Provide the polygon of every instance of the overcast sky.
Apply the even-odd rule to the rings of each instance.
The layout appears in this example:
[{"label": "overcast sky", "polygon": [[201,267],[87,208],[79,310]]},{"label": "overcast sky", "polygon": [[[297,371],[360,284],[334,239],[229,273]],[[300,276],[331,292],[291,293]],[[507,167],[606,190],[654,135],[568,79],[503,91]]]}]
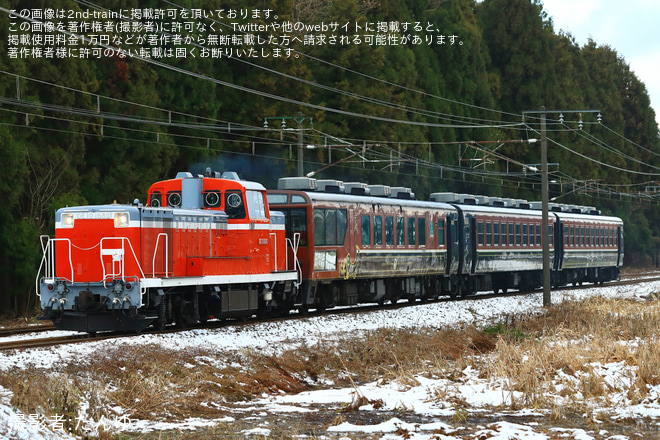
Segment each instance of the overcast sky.
[{"label": "overcast sky", "polygon": [[[607,45],[616,50],[619,55],[623,57],[637,77],[645,84],[658,120],[660,124],[660,0],[543,0],[544,9],[553,20],[556,33],[562,30],[573,35],[580,46],[585,45],[590,37],[600,46]],[[608,116],[603,115],[605,123]]]}]

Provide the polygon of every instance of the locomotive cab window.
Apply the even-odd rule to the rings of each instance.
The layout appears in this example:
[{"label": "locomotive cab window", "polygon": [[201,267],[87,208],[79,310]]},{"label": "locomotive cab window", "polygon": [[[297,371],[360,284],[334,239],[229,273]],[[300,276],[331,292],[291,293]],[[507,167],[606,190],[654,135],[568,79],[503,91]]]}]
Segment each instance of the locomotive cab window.
[{"label": "locomotive cab window", "polygon": [[150,201],[149,202],[149,206],[152,207],[161,207],[162,205],[161,192],[159,191],[154,191],[151,195]]},{"label": "locomotive cab window", "polygon": [[170,207],[177,208],[181,206],[181,202],[182,200],[181,196],[181,192],[177,191],[170,191],[167,195],[167,206]]},{"label": "locomotive cab window", "polygon": [[246,193],[248,212],[251,219],[268,219],[267,215],[266,210],[263,194],[261,191],[248,190]]},{"label": "locomotive cab window", "polygon": [[203,193],[204,207],[207,208],[220,208],[221,204],[222,197],[220,192],[212,191],[208,191]]},{"label": "locomotive cab window", "polygon": [[235,190],[230,190],[225,193],[225,211],[229,219],[243,219],[246,215],[245,206],[243,198],[241,191]]}]

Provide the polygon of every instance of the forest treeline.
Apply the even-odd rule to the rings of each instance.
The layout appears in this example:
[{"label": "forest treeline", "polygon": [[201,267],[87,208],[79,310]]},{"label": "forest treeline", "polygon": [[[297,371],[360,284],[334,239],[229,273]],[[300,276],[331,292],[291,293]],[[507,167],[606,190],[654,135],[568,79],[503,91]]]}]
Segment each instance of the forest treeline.
[{"label": "forest treeline", "polygon": [[[157,60],[176,69],[129,57],[71,58],[16,57],[9,54],[10,36],[19,21],[3,11],[0,15],[0,152],[0,187],[3,203],[0,218],[0,310],[7,314],[30,314],[36,306],[35,279],[41,256],[40,234],[53,234],[54,210],[65,205],[142,201],[151,182],[174,176],[177,171],[236,170],[243,177],[273,188],[278,177],[296,175],[297,132],[280,129],[283,116],[288,128],[304,127],[304,143],[326,147],[305,150],[305,172],[316,171],[318,177],[411,187],[420,199],[433,192],[448,191],[540,200],[539,176],[526,175],[520,164],[539,164],[539,145],[526,142],[491,144],[487,141],[538,138],[538,114],[523,120],[521,113],[540,109],[599,109],[604,123],[599,125],[594,114],[566,114],[563,126],[557,114],[548,114],[551,195],[565,202],[596,206],[605,213],[623,217],[626,224],[626,263],[653,263],[660,247],[657,202],[626,195],[654,185],[660,150],[658,128],[646,89],[617,50],[593,40],[581,47],[570,35],[556,30],[539,0],[330,0],[248,0],[174,1],[104,0],[102,7],[115,11],[137,8],[202,8],[206,10],[269,10],[281,20],[309,24],[349,24],[352,31],[355,23],[419,23],[421,38],[456,37],[441,44],[357,44],[335,45],[305,42],[304,35],[291,31],[293,56],[252,58],[202,57]],[[49,8],[70,11],[93,9],[93,3],[67,0],[8,0],[10,10]],[[229,19],[212,17],[219,34],[236,33],[223,26]],[[283,37],[284,32],[260,31],[261,38]],[[580,191],[580,186],[607,187],[607,192]],[[244,21],[268,24],[275,20],[261,17]],[[388,27],[387,33],[406,36],[405,30]],[[459,143],[480,140],[478,149]],[[260,129],[267,119],[269,130]]]}]

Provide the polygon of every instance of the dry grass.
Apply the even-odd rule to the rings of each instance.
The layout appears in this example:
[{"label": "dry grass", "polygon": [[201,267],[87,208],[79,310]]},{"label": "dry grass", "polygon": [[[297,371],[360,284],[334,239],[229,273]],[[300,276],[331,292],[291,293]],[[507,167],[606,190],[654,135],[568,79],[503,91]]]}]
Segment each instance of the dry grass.
[{"label": "dry grass", "polygon": [[[648,386],[660,385],[660,348],[657,336],[660,325],[660,305],[656,302],[641,303],[637,301],[593,298],[580,302],[565,302],[551,309],[544,316],[517,321],[518,331],[535,336],[523,339],[513,338],[501,333],[496,348],[486,360],[480,359],[475,361],[485,372],[486,377],[492,379],[506,378],[507,390],[513,396],[508,404],[511,409],[518,409],[523,406],[549,410],[556,419],[567,412],[584,413],[596,403],[610,404],[609,397],[613,392],[626,393],[633,404],[639,403],[648,393]],[[617,378],[615,382],[608,382],[602,369],[604,365],[623,361],[629,368],[629,376]]]},{"label": "dry grass", "polygon": [[[291,393],[328,387],[355,387],[355,399],[339,412],[318,413],[313,419],[271,420],[269,440],[290,438],[295,432],[313,438],[323,434],[328,426],[341,423],[350,413],[364,405],[379,406],[382,402],[370,400],[359,391],[362,383],[377,381],[384,383],[395,381],[401,387],[416,387],[418,375],[446,379],[448,383],[460,383],[465,367],[470,366],[480,372],[480,378],[506,384],[506,392],[511,396],[504,409],[529,407],[546,410],[557,420],[571,413],[592,414],[595,401],[607,402],[612,391],[623,392],[635,404],[648,396],[648,386],[660,385],[660,343],[657,339],[657,330],[660,326],[660,306],[657,301],[641,302],[595,298],[585,301],[562,303],[541,316],[509,317],[489,328],[395,330],[386,328],[342,340],[300,347],[270,356],[251,349],[230,353],[208,350],[189,350],[168,349],[159,345],[116,348],[97,353],[86,359],[64,362],[53,370],[19,369],[0,374],[0,385],[13,391],[12,405],[27,414],[68,415],[73,421],[85,401],[87,419],[97,420],[119,416],[116,407],[129,414],[131,419],[177,421],[194,417],[213,419],[231,416],[235,421],[188,433],[171,432],[135,435],[101,433],[100,438],[178,439],[199,438],[246,438],[240,431],[255,426],[236,409],[244,402],[267,395]],[[450,386],[430,391],[430,398],[455,410],[454,422],[464,424],[469,417],[469,405]],[[637,371],[615,383],[607,382],[599,366],[620,361]],[[66,424],[66,428],[83,435],[82,430]]]}]

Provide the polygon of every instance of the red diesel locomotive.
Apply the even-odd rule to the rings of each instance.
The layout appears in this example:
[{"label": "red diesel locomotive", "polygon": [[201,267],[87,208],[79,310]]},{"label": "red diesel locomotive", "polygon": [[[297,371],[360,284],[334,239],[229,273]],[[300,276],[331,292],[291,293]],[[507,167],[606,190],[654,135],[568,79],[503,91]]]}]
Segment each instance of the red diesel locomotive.
[{"label": "red diesel locomotive", "polygon": [[[55,238],[41,237],[44,255],[38,289],[45,318],[53,320],[57,328],[90,332],[109,330],[139,331],[152,324],[161,328],[172,321],[182,326],[211,318],[242,317],[277,309],[298,278],[296,271],[288,269],[283,214],[269,211],[264,187],[257,183],[239,180],[235,173],[218,174],[208,171],[205,177],[180,172],[176,178],[153,184],[148,193],[148,206],[118,204],[61,208],[56,213]],[[295,269],[295,257],[290,254],[288,266]]]}]

